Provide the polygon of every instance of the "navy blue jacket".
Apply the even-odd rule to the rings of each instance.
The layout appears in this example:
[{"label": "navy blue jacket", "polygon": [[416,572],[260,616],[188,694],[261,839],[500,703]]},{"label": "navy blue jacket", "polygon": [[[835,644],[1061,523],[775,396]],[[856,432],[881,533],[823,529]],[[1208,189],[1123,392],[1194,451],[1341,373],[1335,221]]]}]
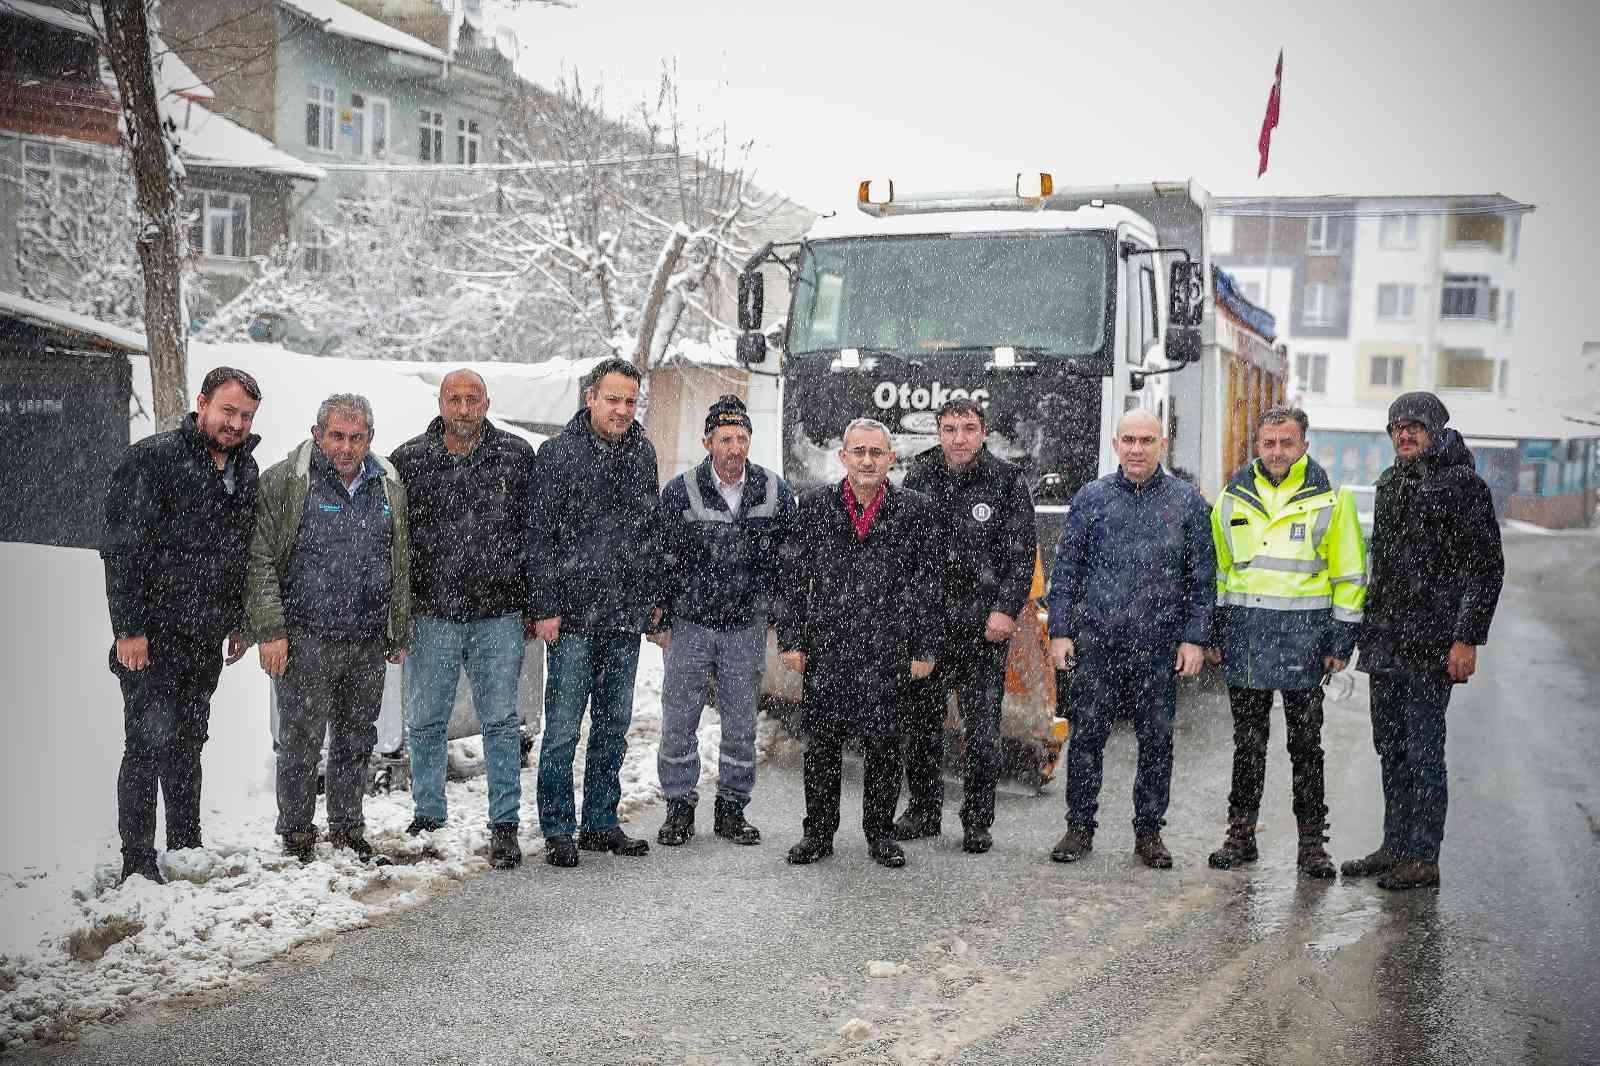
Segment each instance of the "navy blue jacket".
[{"label": "navy blue jacket", "polygon": [[743,628],[768,620],[778,575],[778,551],[794,510],[793,494],[784,479],[753,463],[748,462],[738,515],[731,515],[716,485],[716,477],[709,457],[695,468],[670,480],[660,495],[663,554],[661,603],[664,613],[662,625],[668,627],[676,618],[718,630]]},{"label": "navy blue jacket", "polygon": [[1119,645],[1176,644],[1182,642],[1203,646],[1209,643],[1216,592],[1216,561],[1208,505],[1196,489],[1159,469],[1143,486],[1136,486],[1120,471],[1088,483],[1075,496],[1055,555],[1047,598],[1050,635]]},{"label": "navy blue jacket", "polygon": [[352,496],[320,448],[311,449],[307,493],[288,566],[279,582],[285,618],[291,629],[308,631],[329,640],[363,641],[383,638],[393,600],[393,513],[385,492],[382,470],[370,453],[365,460],[367,477]]},{"label": "navy blue jacket", "polygon": [[641,633],[658,601],[659,556],[657,453],[636,421],[616,445],[604,446],[591,428],[588,409],[580,409],[559,434],[546,441],[537,451],[528,510],[527,551],[529,614],[536,619],[561,617],[563,632]]}]

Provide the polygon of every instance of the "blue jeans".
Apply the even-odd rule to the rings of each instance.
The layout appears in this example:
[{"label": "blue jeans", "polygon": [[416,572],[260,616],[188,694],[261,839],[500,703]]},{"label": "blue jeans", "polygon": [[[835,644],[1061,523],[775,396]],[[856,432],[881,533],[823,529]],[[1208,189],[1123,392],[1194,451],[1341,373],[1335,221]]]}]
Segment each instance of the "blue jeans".
[{"label": "blue jeans", "polygon": [[672,638],[665,654],[662,737],[658,755],[658,774],[665,797],[695,804],[701,768],[697,732],[710,683],[715,676],[716,704],[721,723],[717,798],[742,807],[749,801],[755,780],[755,746],[759,688],[764,669],[767,627],[763,621],[740,629],[717,630],[680,620],[672,625]]},{"label": "blue jeans", "polygon": [[1445,758],[1446,712],[1453,685],[1446,674],[1397,671],[1370,674],[1371,716],[1374,745],[1380,761],[1385,806],[1382,848],[1402,858],[1432,864],[1438,862],[1447,810],[1448,790]]},{"label": "blue jeans", "polygon": [[572,835],[577,827],[573,779],[573,763],[585,708],[590,712],[590,730],[584,775],[582,830],[589,833],[617,826],[616,809],[621,796],[620,770],[625,752],[641,638],[637,633],[562,633],[555,643],[547,646],[544,724],[538,773],[537,798],[541,831],[546,838]]},{"label": "blue jeans", "polygon": [[448,732],[461,670],[465,667],[483,740],[489,798],[488,825],[518,826],[521,791],[520,719],[518,713],[518,689],[525,649],[520,614],[460,623],[419,615],[404,668],[408,746],[410,754],[415,817],[444,823],[447,813],[445,790]]},{"label": "blue jeans", "polygon": [[1135,832],[1142,835],[1160,830],[1169,801],[1173,759],[1173,734],[1176,707],[1175,644],[1162,643],[1154,646],[1116,646],[1101,644],[1084,635],[1076,642],[1076,663],[1071,684],[1071,730],[1068,753],[1066,791],[1069,825],[1092,833],[1097,825],[1098,796],[1103,782],[1103,753],[1113,718],[1120,710],[1132,718],[1139,747],[1133,790]]}]

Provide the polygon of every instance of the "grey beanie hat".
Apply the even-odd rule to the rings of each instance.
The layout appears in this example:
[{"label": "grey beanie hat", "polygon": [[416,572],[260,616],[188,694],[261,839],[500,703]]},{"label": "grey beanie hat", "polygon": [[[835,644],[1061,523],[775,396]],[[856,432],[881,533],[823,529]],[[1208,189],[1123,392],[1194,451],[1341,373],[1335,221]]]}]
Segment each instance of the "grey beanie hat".
[{"label": "grey beanie hat", "polygon": [[1403,394],[1394,400],[1388,409],[1388,425],[1393,426],[1396,422],[1411,421],[1421,424],[1431,435],[1435,435],[1446,426],[1450,417],[1448,410],[1438,397],[1428,391],[1411,391]]}]

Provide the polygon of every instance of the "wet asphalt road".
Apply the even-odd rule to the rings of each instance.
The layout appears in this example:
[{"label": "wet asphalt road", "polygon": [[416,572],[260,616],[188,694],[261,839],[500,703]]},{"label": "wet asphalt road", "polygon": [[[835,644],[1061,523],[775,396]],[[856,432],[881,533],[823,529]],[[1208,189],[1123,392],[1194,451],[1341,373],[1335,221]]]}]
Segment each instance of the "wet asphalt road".
[{"label": "wet asphalt road", "polygon": [[[1209,870],[1204,859],[1222,832],[1231,744],[1225,700],[1193,693],[1182,708],[1168,840],[1178,862],[1173,872],[1146,871],[1131,854],[1132,734],[1120,728],[1110,741],[1097,851],[1086,862],[1062,867],[1045,856],[1064,824],[1059,782],[1043,796],[1002,795],[992,854],[962,854],[951,800],[944,839],[910,845],[908,868],[889,872],[871,863],[859,838],[859,776],[846,779],[846,824],[833,859],[805,870],[785,867],[782,852],[800,836],[799,758],[788,751],[764,769],[749,816],[767,835],[761,848],[737,848],[710,835],[708,802],[693,844],[632,859],[585,854],[577,871],[557,871],[539,862],[481,878],[422,908],[262,970],[255,986],[212,1003],[153,1011],[74,1046],[37,1051],[40,1061],[114,1063],[669,1063],[1123,1062],[1298,1063],[1600,1063],[1600,699],[1600,537],[1507,537],[1511,577],[1478,677],[1452,700],[1448,754],[1452,787],[1441,891],[1390,895],[1365,882],[1314,883],[1297,880],[1281,712],[1276,712],[1259,864],[1242,874]],[[1324,732],[1335,859],[1364,853],[1377,843],[1382,808],[1362,686],[1335,685]],[[653,838],[663,813],[654,809],[631,828]]]}]

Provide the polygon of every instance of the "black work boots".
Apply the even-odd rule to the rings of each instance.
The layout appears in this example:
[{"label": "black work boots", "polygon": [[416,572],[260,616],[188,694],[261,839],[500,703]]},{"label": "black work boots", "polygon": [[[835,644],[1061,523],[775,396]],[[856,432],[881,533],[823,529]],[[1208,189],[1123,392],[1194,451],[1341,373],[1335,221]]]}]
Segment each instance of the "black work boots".
[{"label": "black work boots", "polygon": [[719,797],[715,802],[714,813],[714,831],[717,836],[737,844],[747,846],[760,844],[761,838],[759,830],[745,820],[741,803]]},{"label": "black work boots", "polygon": [[119,886],[128,881],[130,877],[140,876],[157,885],[162,885],[166,883],[160,871],[156,856],[153,852],[147,855],[134,858],[125,857],[122,872],[118,882]]},{"label": "black work boots", "polygon": [[490,865],[494,868],[503,870],[517,867],[523,861],[518,837],[519,826],[507,824],[498,824],[491,827]]},{"label": "black work boots", "polygon": [[695,834],[695,806],[685,799],[668,800],[667,816],[657,835],[658,843],[668,846],[682,846]]},{"label": "black work boots", "polygon": [[1256,840],[1257,811],[1231,811],[1227,831],[1222,845],[1208,856],[1208,863],[1212,868],[1225,870],[1234,869],[1257,860],[1259,856]]},{"label": "black work boots", "polygon": [[1077,861],[1093,850],[1093,830],[1069,828],[1067,832],[1062,836],[1050,853],[1050,858],[1057,862],[1068,863]]},{"label": "black work boots", "polygon": [[1325,833],[1326,822],[1300,823],[1298,833],[1297,868],[1306,877],[1322,880],[1335,878],[1336,871],[1332,860],[1324,846],[1327,840]]}]

